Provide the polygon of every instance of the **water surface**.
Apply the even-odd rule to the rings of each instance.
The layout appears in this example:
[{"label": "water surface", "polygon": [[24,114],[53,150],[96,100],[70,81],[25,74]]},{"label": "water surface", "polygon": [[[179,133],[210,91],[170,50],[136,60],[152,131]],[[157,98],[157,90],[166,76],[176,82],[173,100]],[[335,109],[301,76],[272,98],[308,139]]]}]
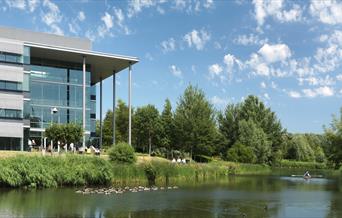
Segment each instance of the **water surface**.
[{"label": "water surface", "polygon": [[0,189],[0,217],[178,217],[272,217],[342,217],[342,184],[336,179],[329,179],[321,178],[308,180],[283,176],[236,176],[210,184],[183,184],[179,189],[171,190],[105,195],[96,194],[92,195],[75,194],[75,189],[68,188],[60,189],[30,190],[18,190]]}]

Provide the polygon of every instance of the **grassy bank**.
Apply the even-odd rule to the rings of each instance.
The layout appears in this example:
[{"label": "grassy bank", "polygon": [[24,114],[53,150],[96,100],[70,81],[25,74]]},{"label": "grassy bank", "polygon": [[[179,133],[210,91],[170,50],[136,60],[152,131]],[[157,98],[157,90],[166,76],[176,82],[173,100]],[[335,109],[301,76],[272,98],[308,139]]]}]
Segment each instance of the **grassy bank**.
[{"label": "grassy bank", "polygon": [[105,185],[110,183],[112,177],[111,166],[108,161],[95,157],[88,157],[76,155],[68,155],[60,157],[40,156],[26,156],[20,155],[15,157],[9,157],[4,159],[0,159],[0,186],[17,187],[47,187],[70,186],[95,185]]},{"label": "grassy bank", "polygon": [[[50,187],[73,186],[93,186],[112,185],[116,186],[159,185],[173,185],[181,183],[215,181],[225,178],[229,175],[268,175],[274,171],[269,165],[245,164],[215,160],[207,164],[197,163],[193,162],[189,164],[176,164],[162,158],[146,157],[147,156],[139,157],[137,163],[133,164],[116,164],[109,161],[107,156],[103,158],[83,155],[39,156],[41,155],[17,155],[4,158],[0,158],[0,186],[17,187]],[[309,163],[295,163],[282,161],[282,169],[299,169],[299,165],[304,169],[321,169],[319,165],[312,165]]]},{"label": "grassy bank", "polygon": [[327,169],[327,167],[325,163],[311,162],[305,162],[289,160],[281,160],[280,163],[279,167],[281,168],[294,169],[292,168],[303,169]]}]

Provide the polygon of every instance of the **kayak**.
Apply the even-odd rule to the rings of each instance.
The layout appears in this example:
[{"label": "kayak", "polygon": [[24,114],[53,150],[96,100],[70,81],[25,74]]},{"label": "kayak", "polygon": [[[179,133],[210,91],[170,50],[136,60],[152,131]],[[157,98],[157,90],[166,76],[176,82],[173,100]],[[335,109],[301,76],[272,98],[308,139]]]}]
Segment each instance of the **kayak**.
[{"label": "kayak", "polygon": [[291,175],[291,177],[301,177],[305,179],[318,178],[323,178],[323,175],[314,175],[310,176],[296,175]]}]

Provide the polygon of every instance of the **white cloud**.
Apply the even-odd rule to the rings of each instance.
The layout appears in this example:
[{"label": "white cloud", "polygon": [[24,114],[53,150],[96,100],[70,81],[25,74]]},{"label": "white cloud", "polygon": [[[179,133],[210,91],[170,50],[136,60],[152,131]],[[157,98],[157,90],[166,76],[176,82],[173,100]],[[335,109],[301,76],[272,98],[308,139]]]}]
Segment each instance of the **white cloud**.
[{"label": "white cloud", "polygon": [[253,0],[254,8],[255,18],[258,24],[258,27],[260,27],[265,23],[265,19],[269,16],[281,22],[292,22],[301,20],[302,12],[302,11],[299,5],[294,4],[292,8],[291,9],[286,11],[284,8],[284,0]]},{"label": "white cloud", "polygon": [[101,17],[101,20],[104,22],[107,29],[111,29],[113,26],[113,17],[107,12],[105,12],[105,15]]},{"label": "white cloud", "polygon": [[228,104],[229,102],[229,100],[228,99],[224,99],[217,96],[213,96],[210,100],[212,103],[213,104],[217,106],[224,106]]},{"label": "white cloud", "polygon": [[258,53],[262,55],[262,56],[266,62],[271,63],[277,62],[280,61],[284,61],[288,58],[291,57],[291,52],[289,48],[286,44],[278,44],[270,45],[266,43],[266,44],[263,45],[258,52]]},{"label": "white cloud", "polygon": [[156,5],[157,3],[157,1],[151,0],[130,0],[128,4],[128,12],[127,16],[130,17],[132,17],[141,12],[144,8],[148,8]]},{"label": "white cloud", "polygon": [[222,73],[223,69],[219,64],[212,64],[214,65],[210,65],[208,68],[209,73],[210,77],[211,78],[220,77],[221,73]]},{"label": "white cloud", "polygon": [[78,21],[84,21],[86,18],[85,13],[82,11],[81,10],[78,14],[78,17],[76,17],[80,20]]},{"label": "white cloud", "polygon": [[263,95],[266,100],[270,100],[270,97],[268,93],[264,93],[264,95]]},{"label": "white cloud", "polygon": [[54,3],[49,0],[44,0],[43,5],[43,7],[47,10],[42,10],[42,16],[41,18],[43,22],[44,23],[48,26],[50,27],[52,33],[60,35],[64,35],[63,30],[57,25],[62,21],[62,17],[63,17],[58,6]]},{"label": "white cloud", "polygon": [[212,0],[207,0],[205,1],[203,6],[206,8],[210,8],[213,7],[214,3],[214,1]]},{"label": "white cloud", "polygon": [[331,77],[328,75],[327,75],[323,78],[316,77],[314,76],[310,76],[306,78],[298,78],[299,84],[299,85],[303,85],[305,83],[312,86],[328,86],[333,85],[335,84],[335,80]]},{"label": "white cloud", "polygon": [[39,0],[28,0],[28,4],[29,10],[31,13],[34,12],[38,5],[39,4]]},{"label": "white cloud", "polygon": [[44,0],[43,5],[43,6],[47,8],[47,12],[44,13],[42,17],[42,21],[47,25],[51,25],[55,23],[59,23],[62,19],[62,16],[58,6],[54,3],[49,0]]},{"label": "white cloud", "polygon": [[208,32],[204,29],[200,30],[193,30],[185,35],[183,38],[187,43],[189,47],[195,46],[194,47],[198,50],[203,50],[203,47],[204,49],[206,43],[210,40],[210,33]]},{"label": "white cloud", "polygon": [[6,4],[7,4],[9,8],[14,8],[22,10],[25,10],[26,8],[26,4],[25,0],[6,0]]},{"label": "white cloud", "polygon": [[302,91],[305,97],[312,98],[319,96],[326,97],[333,96],[334,94],[334,90],[330,87],[326,86],[322,86],[315,89],[303,89]]},{"label": "white cloud", "polygon": [[294,91],[291,91],[288,93],[290,97],[295,98],[300,98],[301,96],[302,95],[298,92]]},{"label": "white cloud", "polygon": [[267,86],[265,82],[261,82],[260,85],[261,88],[265,89]]},{"label": "white cloud", "polygon": [[172,64],[169,68],[171,73],[175,76],[181,78],[182,76],[182,72],[177,66],[173,65]]},{"label": "white cloud", "polygon": [[164,53],[172,51],[175,51],[176,47],[176,42],[174,38],[171,38],[162,42],[161,43],[162,50]]},{"label": "white cloud", "polygon": [[331,0],[320,0],[322,1],[316,0],[311,0],[310,7],[310,12],[312,16],[318,18],[320,22],[333,25],[342,23],[342,3],[341,1]]},{"label": "white cloud", "polygon": [[338,81],[342,81],[342,74],[338,74],[336,77],[336,78]]},{"label": "white cloud", "polygon": [[264,44],[268,42],[268,39],[265,39],[261,40],[258,35],[252,34],[247,35],[243,34],[244,35],[238,35],[234,40],[233,39],[234,43],[246,46],[249,45],[260,45]]},{"label": "white cloud", "polygon": [[103,24],[99,26],[97,30],[100,37],[104,37],[106,34],[110,33],[110,31],[113,26],[113,16],[111,15],[107,12],[105,12],[105,15],[101,17],[101,19],[103,22]]}]

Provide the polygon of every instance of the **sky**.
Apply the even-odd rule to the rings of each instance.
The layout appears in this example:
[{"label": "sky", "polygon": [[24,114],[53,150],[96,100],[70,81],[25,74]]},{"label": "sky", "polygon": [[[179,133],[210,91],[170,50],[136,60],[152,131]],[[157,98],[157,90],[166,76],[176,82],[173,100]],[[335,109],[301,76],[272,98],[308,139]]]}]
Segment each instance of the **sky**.
[{"label": "sky", "polygon": [[[132,78],[133,82],[132,103],[134,107],[153,104],[161,111],[166,98],[170,98],[173,108],[177,106],[177,101],[189,84],[196,85],[204,91],[206,96],[218,111],[223,110],[228,104],[241,102],[248,94],[256,95],[275,112],[285,128],[291,132],[304,132],[323,133],[323,125],[329,125],[333,114],[338,115],[342,102],[342,2],[330,0],[323,1],[245,0],[216,1],[212,0],[133,0],[121,1],[61,0],[57,1],[47,0],[0,0],[0,25],[52,33],[67,36],[89,38],[93,44],[93,50],[97,51],[139,57],[140,63],[133,65]],[[127,102],[128,84],[128,70],[117,73],[117,97]],[[112,81],[110,77],[103,82],[103,113],[112,107]]]}]

